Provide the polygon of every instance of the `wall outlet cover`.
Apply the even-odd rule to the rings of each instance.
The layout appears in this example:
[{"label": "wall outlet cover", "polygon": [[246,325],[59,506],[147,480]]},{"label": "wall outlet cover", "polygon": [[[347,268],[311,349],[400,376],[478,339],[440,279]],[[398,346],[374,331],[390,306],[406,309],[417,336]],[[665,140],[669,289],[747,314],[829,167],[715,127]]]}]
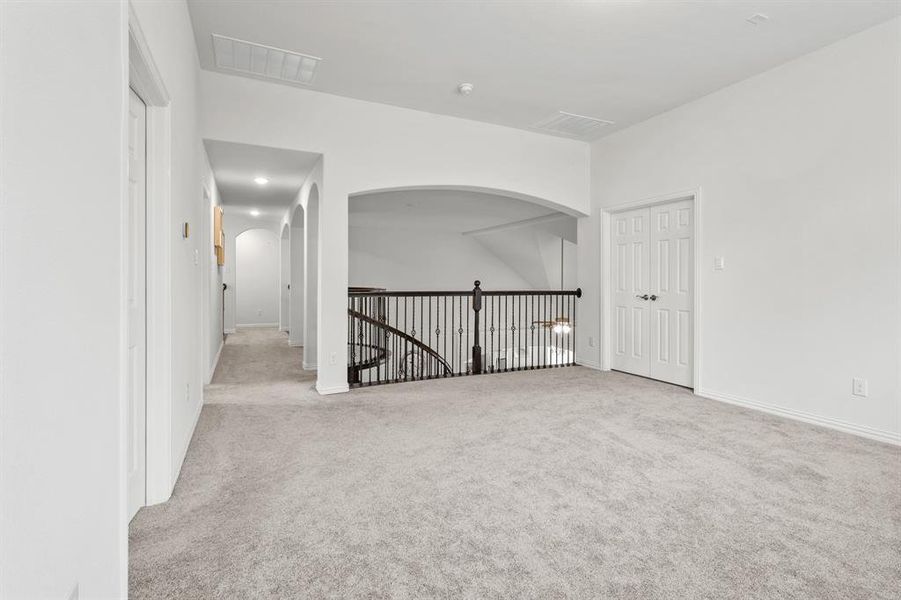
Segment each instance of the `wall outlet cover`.
[{"label": "wall outlet cover", "polygon": [[859,397],[868,397],[868,381],[865,379],[856,377],[852,379],[852,394]]}]

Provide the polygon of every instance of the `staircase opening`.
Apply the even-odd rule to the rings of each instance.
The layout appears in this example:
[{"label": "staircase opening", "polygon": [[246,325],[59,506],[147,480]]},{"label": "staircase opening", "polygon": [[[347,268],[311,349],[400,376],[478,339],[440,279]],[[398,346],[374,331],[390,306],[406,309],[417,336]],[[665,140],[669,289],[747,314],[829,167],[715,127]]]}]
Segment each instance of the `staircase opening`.
[{"label": "staircase opening", "polygon": [[581,293],[576,284],[576,218],[543,205],[496,193],[430,189],[383,192],[353,196],[349,205],[348,384],[357,386],[571,365],[575,363],[576,308]]}]

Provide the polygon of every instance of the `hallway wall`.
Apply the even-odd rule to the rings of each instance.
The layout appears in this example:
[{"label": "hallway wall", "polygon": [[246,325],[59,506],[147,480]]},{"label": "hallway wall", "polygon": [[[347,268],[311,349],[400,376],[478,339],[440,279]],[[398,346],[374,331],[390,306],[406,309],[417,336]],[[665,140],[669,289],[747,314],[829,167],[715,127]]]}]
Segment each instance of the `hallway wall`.
[{"label": "hallway wall", "polygon": [[[223,281],[228,287],[225,294],[225,333],[233,333],[239,323],[246,324],[239,319],[237,311],[238,282],[236,277],[237,271],[237,238],[244,232],[255,229],[263,229],[277,236],[280,230],[280,225],[278,221],[250,216],[228,206],[224,206],[223,226],[225,235],[225,250],[226,258],[223,270]],[[279,260],[277,248],[274,265],[276,272],[276,287],[278,274]],[[265,322],[270,324],[278,322],[278,308],[276,303],[274,319]],[[252,318],[250,324],[256,324]]]},{"label": "hallway wall", "polygon": [[234,290],[236,309],[236,326],[278,326],[279,310],[280,246],[279,238],[269,229],[255,228],[242,232],[236,239],[235,274],[236,284]]}]

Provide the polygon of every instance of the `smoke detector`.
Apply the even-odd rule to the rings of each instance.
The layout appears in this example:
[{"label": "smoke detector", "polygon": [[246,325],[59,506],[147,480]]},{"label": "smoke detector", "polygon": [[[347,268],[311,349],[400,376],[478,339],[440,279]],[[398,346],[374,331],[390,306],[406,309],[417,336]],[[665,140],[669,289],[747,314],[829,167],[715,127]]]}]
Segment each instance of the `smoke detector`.
[{"label": "smoke detector", "polygon": [[219,35],[212,34],[215,62],[217,68],[293,84],[309,85],[313,80],[320,58],[291,51]]},{"label": "smoke detector", "polygon": [[615,124],[612,121],[561,111],[560,111],[539,122],[534,126],[535,128],[584,139],[590,139],[596,136],[603,128]]},{"label": "smoke detector", "polygon": [[459,94],[466,96],[470,95],[473,91],[474,87],[472,83],[460,83],[457,89]]},{"label": "smoke detector", "polygon": [[747,18],[746,21],[751,24],[756,26],[767,23],[770,19],[768,16],[762,13],[755,13],[755,14]]}]

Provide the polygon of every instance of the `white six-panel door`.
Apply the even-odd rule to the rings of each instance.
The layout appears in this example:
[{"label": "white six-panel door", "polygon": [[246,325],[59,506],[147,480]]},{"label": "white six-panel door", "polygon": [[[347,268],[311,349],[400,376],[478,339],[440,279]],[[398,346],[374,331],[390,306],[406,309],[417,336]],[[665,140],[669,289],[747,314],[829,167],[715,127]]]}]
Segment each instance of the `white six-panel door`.
[{"label": "white six-panel door", "polygon": [[613,369],[647,375],[649,370],[649,338],[648,334],[649,314],[647,298],[649,291],[648,246],[649,241],[648,226],[649,212],[647,208],[614,214],[612,221],[612,295],[613,303],[612,320],[614,335],[612,341]]},{"label": "white six-panel door", "polygon": [[611,219],[612,333],[612,368],[685,386],[693,385],[693,201],[685,200],[613,214]]},{"label": "white six-panel door", "polygon": [[128,502],[129,520],[146,502],[146,245],[146,107],[139,97],[130,89],[128,144],[129,155],[128,168],[129,183],[128,218],[127,324],[128,330],[127,344],[128,354],[127,374],[128,406],[128,453],[127,460]]}]

